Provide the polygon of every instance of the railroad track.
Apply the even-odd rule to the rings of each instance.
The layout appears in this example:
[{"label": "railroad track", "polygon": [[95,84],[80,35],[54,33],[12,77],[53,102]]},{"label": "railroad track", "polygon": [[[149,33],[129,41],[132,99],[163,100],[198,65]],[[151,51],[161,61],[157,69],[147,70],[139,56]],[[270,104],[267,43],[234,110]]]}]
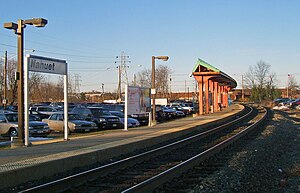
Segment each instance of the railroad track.
[{"label": "railroad track", "polygon": [[209,130],[201,132],[169,144],[113,162],[73,175],[21,191],[22,192],[152,192],[168,182],[167,190],[174,190],[174,186],[170,182],[175,178],[180,177],[183,173],[187,173],[191,168],[196,168],[210,158],[229,146],[252,130],[266,118],[267,111],[263,109],[250,108],[248,113],[234,120]]}]

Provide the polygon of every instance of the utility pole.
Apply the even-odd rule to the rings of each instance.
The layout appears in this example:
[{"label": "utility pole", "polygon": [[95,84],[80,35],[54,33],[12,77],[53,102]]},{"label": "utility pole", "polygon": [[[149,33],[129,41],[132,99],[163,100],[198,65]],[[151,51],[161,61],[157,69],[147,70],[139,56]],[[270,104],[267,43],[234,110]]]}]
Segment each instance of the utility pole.
[{"label": "utility pole", "polygon": [[186,79],[185,81],[185,85],[184,90],[185,90],[184,97],[186,100]]},{"label": "utility pole", "polygon": [[4,88],[3,93],[4,95],[3,100],[3,104],[4,110],[5,110],[7,102],[7,51],[5,51],[4,60],[4,74],[3,72],[4,78]]},{"label": "utility pole", "polygon": [[119,61],[115,61],[115,63],[119,63],[118,68],[118,84],[117,97],[120,102],[122,99],[122,84],[127,84],[128,86],[128,82],[127,69],[129,66],[127,66],[127,62],[128,63],[132,62],[128,60],[129,56],[125,55],[125,52],[122,52],[120,56],[116,56],[116,59],[120,59]]},{"label": "utility pole", "polygon": [[172,78],[170,74],[170,80],[169,78],[170,82],[170,101],[172,98],[172,93],[171,86]]},{"label": "utility pole", "polygon": [[287,85],[287,98],[289,98],[289,82],[290,74],[288,74]]},{"label": "utility pole", "polygon": [[244,103],[244,79],[242,74],[242,100]]},{"label": "utility pole", "polygon": [[104,83],[102,83],[102,97],[104,103]]}]

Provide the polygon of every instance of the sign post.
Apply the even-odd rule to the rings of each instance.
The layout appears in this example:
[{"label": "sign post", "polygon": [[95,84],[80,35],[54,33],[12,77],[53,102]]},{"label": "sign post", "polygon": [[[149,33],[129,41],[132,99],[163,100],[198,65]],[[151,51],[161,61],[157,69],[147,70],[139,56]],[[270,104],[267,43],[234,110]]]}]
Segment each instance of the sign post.
[{"label": "sign post", "polygon": [[64,139],[68,141],[68,101],[67,78],[68,80],[67,73],[67,64],[65,60],[61,60],[57,59],[44,57],[33,55],[27,55],[26,58],[24,68],[25,72],[24,97],[24,105],[25,111],[24,109],[25,119],[25,146],[28,146],[29,142],[29,111],[28,106],[29,102],[28,95],[28,87],[29,71],[55,74],[64,75]]},{"label": "sign post", "polygon": [[126,83],[125,88],[125,104],[124,119],[124,130],[127,131],[128,131],[128,86]]}]

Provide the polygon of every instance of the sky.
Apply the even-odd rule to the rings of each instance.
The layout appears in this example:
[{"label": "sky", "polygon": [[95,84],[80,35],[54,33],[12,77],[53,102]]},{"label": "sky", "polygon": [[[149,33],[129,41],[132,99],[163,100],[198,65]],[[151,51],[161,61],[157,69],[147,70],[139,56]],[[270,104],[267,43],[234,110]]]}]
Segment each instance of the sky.
[{"label": "sky", "polygon": [[[1,26],[8,21],[17,23],[18,19],[43,18],[48,19],[48,24],[43,28],[28,26],[24,29],[24,38],[26,53],[42,56],[66,60],[68,64],[69,75],[78,77],[81,92],[90,91],[101,91],[103,83],[106,91],[111,92],[117,90],[118,75],[117,68],[119,59],[115,58],[123,53],[128,57],[127,74],[129,81],[133,81],[133,75],[145,69],[151,69],[151,56],[168,55],[170,60],[166,61],[156,60],[156,65],[168,65],[172,71],[172,80],[171,84],[172,92],[176,92],[194,89],[195,83],[193,78],[189,76],[199,57],[229,75],[238,82],[238,89],[242,84],[242,75],[246,74],[250,66],[254,66],[258,61],[263,61],[271,66],[271,72],[276,74],[278,86],[284,88],[287,83],[288,74],[293,75],[298,82],[300,73],[299,67],[300,55],[300,1],[296,0],[201,0],[55,0],[51,1],[39,0],[21,0],[9,1],[0,0],[1,4],[0,21]],[[0,53],[8,52],[9,58],[14,58],[17,51],[17,37],[12,31],[0,27]],[[58,80],[59,76],[45,75],[52,80]],[[35,53],[29,53],[31,49],[35,49]]]}]

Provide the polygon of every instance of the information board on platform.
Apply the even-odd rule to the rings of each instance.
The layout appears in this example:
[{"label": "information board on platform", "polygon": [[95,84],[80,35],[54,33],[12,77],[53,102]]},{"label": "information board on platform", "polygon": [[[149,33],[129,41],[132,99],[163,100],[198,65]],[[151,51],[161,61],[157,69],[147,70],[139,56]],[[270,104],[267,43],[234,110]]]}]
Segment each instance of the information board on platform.
[{"label": "information board on platform", "polygon": [[149,112],[151,107],[150,100],[150,88],[146,88],[133,86],[128,86],[128,102],[127,100],[128,108],[128,114],[134,114],[144,112]]}]

